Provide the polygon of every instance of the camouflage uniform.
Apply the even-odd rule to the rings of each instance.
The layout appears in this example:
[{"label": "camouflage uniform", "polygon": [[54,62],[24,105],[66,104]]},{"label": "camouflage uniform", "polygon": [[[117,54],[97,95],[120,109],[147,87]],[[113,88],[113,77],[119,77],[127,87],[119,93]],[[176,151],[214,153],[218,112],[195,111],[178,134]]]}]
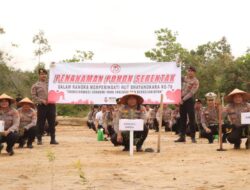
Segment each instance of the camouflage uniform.
[{"label": "camouflage uniform", "polygon": [[24,143],[25,145],[25,140],[28,139],[27,146],[32,146],[32,142],[34,141],[36,134],[36,129],[37,115],[35,111],[31,107],[28,111],[24,111],[22,107],[18,109],[18,110],[20,117],[19,135],[19,147],[23,147]]},{"label": "camouflage uniform", "polygon": [[18,138],[18,131],[20,120],[19,114],[18,114],[17,110],[13,108],[9,108],[6,110],[4,110],[0,108],[0,120],[3,120],[5,125],[4,127],[5,131],[9,131],[10,133],[6,136],[2,136],[0,140],[0,145],[2,142],[6,142],[7,144],[7,149],[6,147],[7,152],[9,152],[13,151],[13,147]]}]

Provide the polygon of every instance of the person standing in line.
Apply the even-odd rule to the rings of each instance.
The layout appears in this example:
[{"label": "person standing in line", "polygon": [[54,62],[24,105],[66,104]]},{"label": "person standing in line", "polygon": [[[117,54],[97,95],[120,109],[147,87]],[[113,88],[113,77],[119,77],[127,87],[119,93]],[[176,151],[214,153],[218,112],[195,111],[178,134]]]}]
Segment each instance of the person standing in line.
[{"label": "person standing in line", "polygon": [[37,137],[38,141],[37,143],[38,145],[42,145],[42,137],[44,133],[44,128],[46,120],[48,121],[49,128],[49,132],[51,137],[50,144],[55,145],[60,144],[56,141],[55,137],[55,133],[56,111],[56,105],[51,103],[48,103],[48,87],[47,76],[47,72],[45,69],[41,68],[38,71],[39,77],[39,81],[38,81],[33,85],[31,89],[31,93],[33,101],[37,104],[37,126],[38,132]]},{"label": "person standing in line", "polygon": [[184,78],[183,76],[182,84],[182,88],[180,106],[180,119],[181,123],[180,136],[175,142],[186,142],[186,138],[187,120],[187,116],[188,116],[192,143],[196,143],[195,134],[195,121],[194,102],[195,104],[194,97],[195,93],[198,91],[199,87],[199,81],[196,77],[196,70],[193,66],[189,66],[187,70],[187,74]]}]

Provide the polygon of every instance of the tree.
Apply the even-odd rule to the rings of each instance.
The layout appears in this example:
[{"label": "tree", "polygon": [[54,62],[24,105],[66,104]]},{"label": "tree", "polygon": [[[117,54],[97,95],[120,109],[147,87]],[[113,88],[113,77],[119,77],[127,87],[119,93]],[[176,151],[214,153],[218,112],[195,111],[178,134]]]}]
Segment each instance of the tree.
[{"label": "tree", "polygon": [[250,53],[248,53],[238,58],[232,63],[227,66],[224,70],[224,74],[222,76],[221,86],[221,90],[226,92],[227,93],[231,91],[235,88],[238,88],[244,90],[248,92],[250,91],[250,81],[249,77],[250,63]]},{"label": "tree", "polygon": [[177,37],[178,33],[177,32],[173,32],[167,28],[163,29],[162,29],[155,31],[157,38],[156,48],[154,48],[146,52],[145,51],[145,56],[154,61],[165,62],[172,61],[176,61],[177,57],[178,58],[181,60],[183,60],[185,56],[186,57],[188,53],[187,50],[182,47],[180,43],[176,42]]},{"label": "tree", "polygon": [[48,40],[46,39],[44,35],[44,31],[40,30],[38,34],[34,35],[32,42],[37,45],[37,49],[34,52],[35,56],[39,57],[38,58],[38,63],[40,63],[40,58],[43,54],[47,54],[46,53],[51,51],[51,46],[48,44]]},{"label": "tree", "polygon": [[62,62],[66,62],[70,63],[75,62],[80,62],[88,60],[92,60],[92,59],[94,55],[95,54],[91,51],[86,51],[76,50],[76,52],[71,59],[62,60],[64,61]]}]

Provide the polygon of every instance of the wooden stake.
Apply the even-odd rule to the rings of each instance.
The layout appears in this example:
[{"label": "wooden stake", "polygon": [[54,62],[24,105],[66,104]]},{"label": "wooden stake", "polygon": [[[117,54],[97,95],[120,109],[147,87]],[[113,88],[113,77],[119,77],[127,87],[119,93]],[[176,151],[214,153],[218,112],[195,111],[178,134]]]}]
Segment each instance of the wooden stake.
[{"label": "wooden stake", "polygon": [[218,100],[218,113],[219,129],[219,149],[216,150],[219,151],[225,151],[225,149],[223,149],[223,145],[222,132],[222,107],[221,102],[223,103],[224,105],[223,101],[221,101],[220,94],[218,92],[218,98],[217,96]]},{"label": "wooden stake", "polygon": [[162,123],[163,108],[163,94],[161,94],[160,109],[159,107],[160,115],[159,124],[158,139],[157,148],[157,152],[160,153],[161,141],[161,137]]}]

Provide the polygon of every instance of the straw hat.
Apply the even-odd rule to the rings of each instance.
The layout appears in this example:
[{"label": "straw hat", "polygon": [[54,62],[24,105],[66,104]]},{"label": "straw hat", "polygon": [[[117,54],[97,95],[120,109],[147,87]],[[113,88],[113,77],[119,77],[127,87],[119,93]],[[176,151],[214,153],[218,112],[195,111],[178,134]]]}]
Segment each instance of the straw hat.
[{"label": "straw hat", "polygon": [[233,91],[228,94],[225,98],[226,101],[231,102],[233,101],[233,96],[236,94],[241,94],[243,98],[244,101],[246,101],[250,99],[250,94],[244,91],[238,89],[234,89]]},{"label": "straw hat", "polygon": [[24,103],[26,103],[30,105],[32,107],[34,107],[34,103],[28,98],[26,97],[24,98],[20,101],[19,101],[17,105],[19,106],[23,106]]},{"label": "straw hat", "polygon": [[123,104],[127,104],[127,102],[128,98],[132,96],[136,98],[137,99],[137,103],[140,104],[142,104],[144,100],[141,96],[135,93],[131,92],[127,94],[120,98],[120,103]]},{"label": "straw hat", "polygon": [[10,100],[11,104],[15,103],[15,101],[12,97],[7,95],[8,94],[3,93],[0,97],[0,101],[1,100],[5,99]]}]

